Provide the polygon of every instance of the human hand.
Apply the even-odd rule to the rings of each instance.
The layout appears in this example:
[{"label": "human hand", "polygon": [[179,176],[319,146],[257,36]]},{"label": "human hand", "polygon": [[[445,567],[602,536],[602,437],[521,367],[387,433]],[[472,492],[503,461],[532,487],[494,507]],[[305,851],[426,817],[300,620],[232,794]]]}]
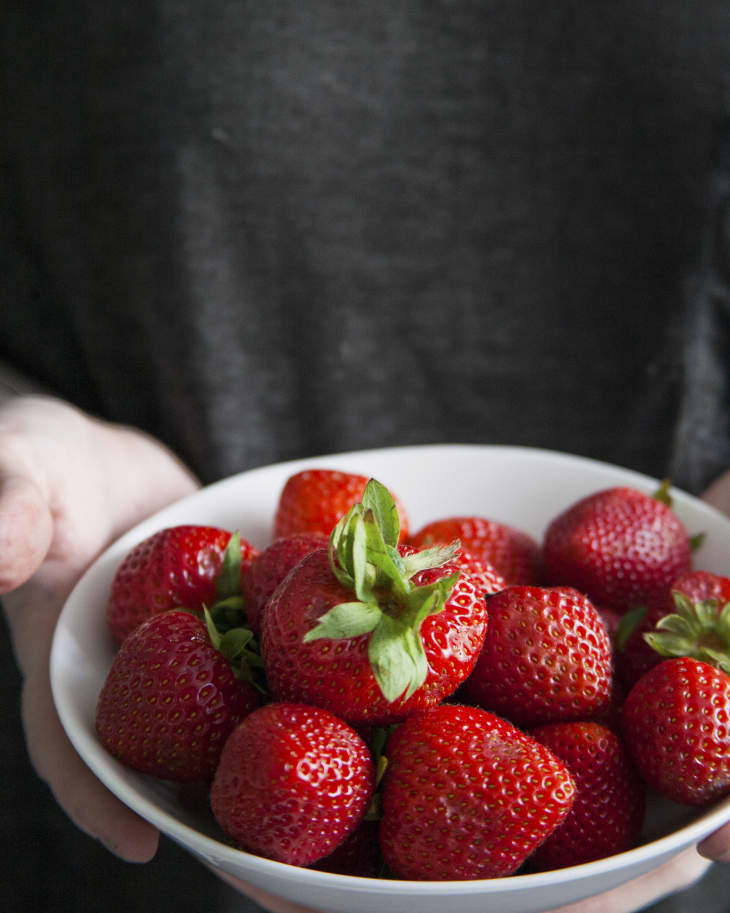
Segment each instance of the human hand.
[{"label": "human hand", "polygon": [[114,854],[131,861],[148,861],[156,852],[158,832],[120,802],[99,782],[77,755],[62,728],[52,700],[48,667],[52,636],[63,603],[82,573],[103,549],[128,528],[165,505],[193,491],[198,485],[191,473],[162,445],[138,431],[96,420],[61,401],[47,397],[24,396],[11,399],[0,405],[0,588],[19,667],[23,675],[22,712],[29,757],[39,775],[47,781],[60,805],[80,828],[101,840]]}]

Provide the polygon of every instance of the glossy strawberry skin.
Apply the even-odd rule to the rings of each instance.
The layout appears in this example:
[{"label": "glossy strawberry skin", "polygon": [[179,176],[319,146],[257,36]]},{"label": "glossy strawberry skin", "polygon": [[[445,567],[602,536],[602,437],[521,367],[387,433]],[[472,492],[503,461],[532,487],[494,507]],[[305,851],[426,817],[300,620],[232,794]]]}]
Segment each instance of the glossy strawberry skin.
[{"label": "glossy strawberry skin", "polygon": [[[339,641],[324,639],[304,643],[304,635],[315,626],[318,618],[335,605],[353,601],[353,593],[338,583],[331,571],[327,549],[321,549],[306,556],[277,590],[268,605],[262,630],[261,648],[271,693],[277,700],[301,700],[327,709],[353,724],[397,722],[415,710],[435,704],[451,694],[471,671],[483,641],[487,623],[485,604],[479,586],[463,571],[442,612],[425,619],[420,627],[429,669],[425,683],[407,700],[401,697],[390,703],[385,700],[374,677],[368,658],[368,634]],[[461,569],[454,562],[434,570],[421,572],[413,578],[416,583],[427,583]]]},{"label": "glossy strawberry skin", "polygon": [[330,854],[358,827],[367,809],[374,787],[374,770],[369,750],[354,730],[325,710],[295,703],[273,703],[264,706],[247,717],[231,735],[224,749],[211,789],[211,808],[222,829],[242,847],[254,853],[294,865],[309,865]]},{"label": "glossy strawberry skin", "polygon": [[466,571],[478,586],[481,592],[485,597],[498,592],[507,587],[507,580],[493,566],[463,550],[455,558],[456,563]]},{"label": "glossy strawberry skin", "polygon": [[691,568],[691,547],[686,531],[677,516],[663,503],[635,489],[620,487],[598,492],[574,504],[549,524],[543,543],[543,557],[547,582],[552,584],[573,586],[586,594],[598,605],[625,611],[662,592],[677,577]]},{"label": "glossy strawberry skin", "polygon": [[[366,476],[329,469],[316,469],[312,468],[292,475],[285,483],[278,502],[274,520],[274,538],[286,537],[299,533],[314,533],[329,536],[336,524],[352,505],[361,500],[368,480]],[[405,510],[399,500],[393,494],[400,521],[400,540],[404,542],[408,534],[408,522]]]},{"label": "glossy strawberry skin", "polygon": [[566,587],[549,588],[516,586],[506,589],[487,599],[488,628],[480,656],[464,687],[464,693],[469,701],[507,718],[516,725],[527,726],[596,716],[608,709],[612,688],[612,654],[610,641],[605,627],[592,603],[576,590]]},{"label": "glossy strawberry skin", "polygon": [[338,845],[332,853],[315,863],[311,868],[332,873],[360,877],[377,877],[383,869],[379,841],[379,820],[364,819],[355,830],[348,835],[342,843]]},{"label": "glossy strawberry skin", "polygon": [[635,846],[639,837],[645,814],[645,787],[635,770],[618,735],[597,722],[575,721],[547,725],[531,730],[530,735],[548,748],[565,763],[575,782],[576,792],[571,811],[561,826],[555,830],[530,858],[530,870],[545,871],[581,864],[623,852]]},{"label": "glossy strawberry skin", "polygon": [[437,520],[429,523],[408,539],[409,544],[419,549],[429,547],[435,544],[446,544],[458,539],[463,549],[486,564],[492,566],[505,580],[507,584],[539,584],[541,580],[541,559],[539,545],[528,534],[507,525],[478,516],[457,516]]},{"label": "glossy strawberry skin", "polygon": [[667,798],[687,805],[703,805],[730,794],[730,679],[724,672],[698,660],[682,657],[666,660],[649,670],[630,691],[622,710],[622,728],[626,745],[638,770],[649,786]]},{"label": "glossy strawberry skin", "polygon": [[204,623],[189,612],[171,610],[148,618],[126,638],[115,657],[98,699],[96,715],[96,729],[102,743],[120,761],[139,772],[162,778],[183,781],[211,780],[225,742],[233,728],[260,703],[259,693],[248,683],[236,680],[228,662],[212,645]]},{"label": "glossy strawberry skin", "polygon": [[446,704],[413,714],[396,730],[386,746],[388,765],[383,782],[383,813],[380,832],[381,846],[386,863],[398,877],[421,880],[460,880],[511,875],[566,817],[573,802],[574,784],[566,766],[546,748],[505,721],[478,708]]},{"label": "glossy strawberry skin", "polygon": [[[214,527],[194,525],[182,525],[163,529],[140,542],[125,556],[115,574],[107,607],[107,624],[114,638],[119,643],[143,621],[155,614],[175,608],[201,610],[203,605],[212,606],[216,596],[216,580],[221,569],[224,553],[231,536],[230,532]],[[245,540],[241,540],[242,576],[259,550]]]},{"label": "glossy strawberry skin", "polygon": [[651,668],[665,659],[644,640],[644,634],[654,630],[658,621],[676,611],[672,593],[678,592],[688,597],[693,603],[712,599],[717,600],[720,610],[730,599],[730,578],[718,575],[702,570],[693,570],[681,575],[662,593],[647,601],[646,614],[637,627],[616,652],[616,666],[624,687],[628,690]]},{"label": "glossy strawberry skin", "polygon": [[272,544],[262,550],[253,560],[244,576],[242,586],[246,618],[251,629],[256,635],[260,635],[262,618],[266,604],[274,591],[293,568],[308,554],[318,548],[327,547],[327,538],[319,534],[301,533],[275,540]]}]

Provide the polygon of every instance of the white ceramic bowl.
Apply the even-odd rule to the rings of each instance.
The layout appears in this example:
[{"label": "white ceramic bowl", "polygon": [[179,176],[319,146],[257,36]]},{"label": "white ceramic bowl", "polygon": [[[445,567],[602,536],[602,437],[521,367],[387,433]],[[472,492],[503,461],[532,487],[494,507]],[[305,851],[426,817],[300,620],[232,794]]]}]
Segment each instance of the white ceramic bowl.
[{"label": "white ceramic bowl", "polygon": [[[454,514],[478,514],[519,527],[540,539],[549,520],[576,499],[602,488],[625,484],[653,493],[658,483],[655,479],[598,462],[542,450],[497,446],[430,445],[332,455],[255,469],[216,483],[156,514],[123,536],[98,559],[77,585],[66,604],[57,627],[51,658],[52,687],[60,718],[73,744],[90,768],[125,803],[206,864],[294,902],[330,913],[438,913],[449,907],[463,913],[536,913],[602,892],[656,867],[730,819],[730,798],[702,811],[659,801],[652,804],[642,845],[628,852],[588,864],[551,872],[468,882],[412,882],[342,876],[284,865],[231,848],[219,839],[219,831],[206,809],[181,803],[173,786],[127,771],[98,744],[94,730],[95,702],[115,652],[105,626],[105,604],[115,568],[132,545],[164,526],[183,523],[210,523],[237,530],[260,548],[268,543],[274,511],[281,488],[290,474],[310,466],[337,468],[374,476],[397,492],[407,509],[413,532],[429,520]],[[674,506],[690,533],[707,533],[694,565],[724,575],[730,571],[730,520],[688,495],[676,490]]]}]

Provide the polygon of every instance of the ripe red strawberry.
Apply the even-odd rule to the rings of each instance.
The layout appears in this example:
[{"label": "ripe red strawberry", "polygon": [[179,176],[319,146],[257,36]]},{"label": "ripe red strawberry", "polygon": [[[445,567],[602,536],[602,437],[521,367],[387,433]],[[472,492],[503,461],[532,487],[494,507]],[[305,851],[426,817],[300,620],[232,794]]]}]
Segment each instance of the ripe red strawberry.
[{"label": "ripe red strawberry", "polygon": [[[629,689],[650,669],[669,655],[689,655],[709,661],[713,659],[699,652],[704,646],[720,645],[721,637],[716,629],[724,606],[730,602],[730,578],[698,569],[681,575],[661,594],[647,601],[646,605],[624,616],[625,623],[619,633],[615,655],[617,668],[624,686]],[[675,615],[681,610],[696,619],[696,629],[677,627],[676,618],[657,640],[656,635],[657,625],[666,617]],[[651,639],[661,647],[662,643],[673,648],[670,653],[658,651],[645,637],[653,632]],[[682,596],[691,606],[682,601]]]},{"label": "ripe red strawberry", "polygon": [[368,486],[362,502],[352,508],[333,533],[329,549],[318,550],[305,557],[278,588],[266,607],[260,644],[270,690],[278,700],[300,700],[326,708],[352,723],[384,723],[400,720],[415,709],[433,705],[454,692],[473,667],[484,637],[487,620],[481,586],[455,561],[456,547],[417,551],[407,546],[398,546],[398,517],[388,492],[374,480]]},{"label": "ripe red strawberry", "polygon": [[622,620],[625,616],[614,610],[597,605],[596,608],[609,636],[612,645],[615,645],[619,632]]},{"label": "ripe red strawberry", "polygon": [[623,620],[626,616],[611,609],[595,606],[608,634],[612,652],[612,684],[610,701],[608,707],[594,715],[592,719],[607,726],[616,732],[620,734],[620,727],[621,709],[628,689],[624,687],[623,682],[617,671],[617,642],[619,629]]},{"label": "ripe red strawberry", "polygon": [[383,781],[383,813],[380,830],[381,847],[387,864],[398,877],[422,880],[457,880],[498,877],[512,874],[566,817],[573,802],[574,784],[566,767],[551,751],[504,720],[477,708],[445,704],[411,715],[396,731],[386,746],[388,764]]},{"label": "ripe red strawberry", "polygon": [[[424,681],[411,691],[408,678],[393,673],[389,676],[396,682],[391,692],[384,694],[373,668],[371,645],[374,628],[363,630],[356,624],[349,630],[345,622],[340,629],[346,636],[336,637],[337,629],[332,625],[333,636],[307,640],[307,636],[316,631],[323,617],[337,606],[354,604],[355,594],[334,578],[327,549],[320,549],[306,557],[289,576],[269,602],[264,620],[261,646],[269,688],[278,700],[302,700],[328,709],[352,723],[388,723],[402,719],[415,709],[433,705],[451,694],[471,671],[482,644],[487,623],[484,601],[478,586],[464,573],[459,577],[440,611],[423,619],[419,629],[426,674]],[[414,587],[432,588],[460,571],[455,561],[436,569],[420,572],[411,579]],[[401,635],[416,640],[410,630],[382,611],[373,611],[373,624],[377,623],[376,614],[384,617],[388,629],[380,636],[387,652]],[[413,665],[407,653],[403,658],[409,674]],[[409,549],[401,546],[403,554],[407,556]]]},{"label": "ripe red strawberry", "polygon": [[237,680],[229,661],[213,646],[204,621],[188,612],[172,610],[147,619],[126,638],[115,657],[100,694],[96,712],[96,729],[102,743],[120,761],[139,772],[171,780],[186,781],[211,779],[226,740],[236,724],[260,704],[259,694],[250,683]]},{"label": "ripe red strawberry", "polygon": [[531,870],[545,871],[585,863],[626,851],[637,844],[645,813],[645,787],[635,770],[617,733],[595,722],[576,721],[544,725],[531,731],[530,735],[548,748],[565,763],[575,782],[576,791],[572,808],[565,820],[534,853],[529,862]]},{"label": "ripe red strawberry", "polygon": [[605,628],[595,608],[587,598],[572,588],[564,587],[549,588],[514,586],[487,598],[488,629],[479,658],[464,687],[467,699],[524,727],[540,723],[592,717],[604,711],[609,704],[612,685],[611,645]]},{"label": "ripe red strawberry", "polygon": [[327,538],[319,534],[301,533],[276,540],[254,558],[242,582],[245,615],[251,630],[258,636],[261,630],[261,622],[265,606],[275,589],[300,560],[317,548],[327,547]]},{"label": "ripe red strawberry", "polygon": [[458,516],[433,521],[409,538],[408,543],[419,549],[439,544],[447,544],[458,539],[463,549],[485,563],[495,568],[505,579],[508,584],[537,584],[541,582],[541,559],[539,546],[528,534],[504,524],[478,516]]},{"label": "ripe red strawberry", "polygon": [[469,574],[485,597],[506,588],[507,583],[504,577],[492,566],[462,549],[454,558],[455,562]]},{"label": "ripe red strawberry", "polygon": [[726,673],[706,663],[687,657],[666,660],[648,671],[631,690],[624,704],[622,718],[625,743],[638,770],[650,787],[671,800],[690,805],[703,805],[730,794],[730,679]]},{"label": "ripe red strawberry", "polygon": [[362,877],[376,877],[380,873],[382,866],[379,841],[379,821],[366,818],[360,824],[333,852],[313,865],[315,869],[332,873]]},{"label": "ripe red strawberry", "polygon": [[211,808],[221,828],[246,850],[293,865],[310,865],[328,855],[358,827],[366,811],[373,792],[374,772],[370,751],[356,732],[329,712],[302,704],[274,703],[262,707],[244,719],[226,742],[211,789]]},{"label": "ripe red strawberry", "polygon": [[[232,596],[233,592],[220,593],[219,584],[225,553],[231,539],[231,532],[210,526],[182,525],[160,530],[135,546],[123,559],[114,578],[107,610],[108,628],[119,643],[141,622],[153,615],[169,609],[182,607],[198,611],[205,605],[211,608],[220,596]],[[229,590],[240,592],[240,580],[258,551],[249,543],[236,537],[240,543],[239,568],[233,572]]]},{"label": "ripe red strawberry", "polygon": [[[329,469],[316,469],[312,468],[292,475],[285,484],[279,498],[274,521],[274,537],[278,538],[301,533],[316,533],[329,536],[337,523],[353,505],[361,500],[368,481],[366,476]],[[393,495],[399,517],[401,542],[406,540],[408,533],[408,523],[405,511],[397,498]]]},{"label": "ripe red strawberry", "polygon": [[626,486],[598,492],[575,503],[551,522],[546,532],[543,545],[543,555],[546,578],[550,584],[573,586],[588,595],[596,604],[624,611],[662,592],[678,575],[690,569],[691,551],[689,538],[680,520],[667,505],[658,499]]}]

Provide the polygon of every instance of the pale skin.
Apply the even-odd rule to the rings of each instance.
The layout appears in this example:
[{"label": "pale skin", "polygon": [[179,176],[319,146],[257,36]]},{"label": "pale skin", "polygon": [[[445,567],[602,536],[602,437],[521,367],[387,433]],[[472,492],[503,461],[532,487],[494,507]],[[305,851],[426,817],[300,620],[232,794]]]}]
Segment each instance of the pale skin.
[{"label": "pale skin", "polygon": [[[0,586],[18,664],[23,676],[22,711],[29,755],[38,774],[49,784],[57,800],[78,827],[100,840],[109,850],[126,861],[145,862],[155,856],[159,832],[117,800],[90,772],[72,748],[56,715],[50,691],[48,664],[51,638],[63,602],[85,568],[121,533],[165,505],[197,489],[197,479],[174,455],[155,440],[135,430],[99,421],[58,400],[42,396],[9,396],[0,401]],[[561,909],[558,913],[630,913],[690,884],[703,874],[711,859],[730,862],[730,828],[729,824],[661,868],[608,893]],[[314,913],[238,882],[226,879],[272,913]],[[730,515],[730,470],[708,488],[704,499]]]}]

